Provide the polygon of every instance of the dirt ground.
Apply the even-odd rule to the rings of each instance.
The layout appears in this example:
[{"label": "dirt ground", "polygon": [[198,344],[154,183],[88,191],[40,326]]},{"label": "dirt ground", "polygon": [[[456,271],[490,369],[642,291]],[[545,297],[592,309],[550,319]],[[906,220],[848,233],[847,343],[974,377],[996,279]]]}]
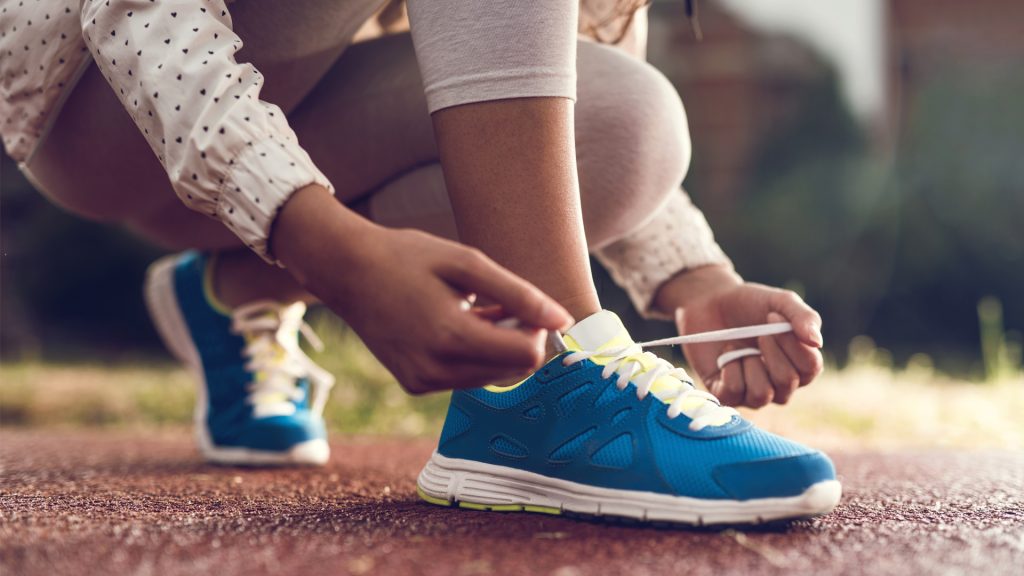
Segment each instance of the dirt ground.
[{"label": "dirt ground", "polygon": [[0,573],[5,576],[36,574],[259,574],[551,574],[561,576],[592,574],[840,574],[1008,574],[1024,565],[1024,454],[1004,452],[833,453],[846,492],[838,509],[824,518],[768,528],[714,530],[641,528],[536,515],[468,511],[425,505],[414,496],[414,478],[433,448],[432,441],[385,438],[334,438],[332,461],[323,469],[280,470],[215,467],[200,463],[186,432],[4,430],[0,430]]}]

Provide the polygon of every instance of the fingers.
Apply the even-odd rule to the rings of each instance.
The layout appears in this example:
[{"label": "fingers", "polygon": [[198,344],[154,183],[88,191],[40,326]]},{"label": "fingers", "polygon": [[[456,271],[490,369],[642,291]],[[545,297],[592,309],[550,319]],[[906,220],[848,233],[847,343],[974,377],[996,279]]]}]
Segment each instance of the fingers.
[{"label": "fingers", "polygon": [[737,406],[744,403],[746,392],[746,385],[744,379],[743,367],[741,362],[737,361],[730,363],[723,367],[719,374],[719,379],[712,385],[711,392],[724,404],[730,406]]},{"label": "fingers", "polygon": [[754,408],[763,407],[772,401],[774,394],[774,390],[763,362],[760,356],[752,356],[733,363],[742,365],[743,376],[745,383],[745,405]]},{"label": "fingers", "polygon": [[492,323],[466,313],[459,323],[443,341],[438,343],[444,357],[451,359],[493,363],[503,367],[517,367],[525,370],[537,368],[545,360],[544,354],[547,331],[542,329],[516,329],[499,327]]},{"label": "fingers", "polygon": [[[790,364],[798,373],[800,386],[807,385],[823,371],[823,360],[821,352],[817,347],[813,347],[803,343],[793,333],[788,333],[762,339],[762,340],[771,339],[783,353]],[[769,313],[766,319],[770,322],[776,322],[785,320],[777,313]]]},{"label": "fingers", "polygon": [[819,314],[809,306],[794,292],[787,290],[779,290],[770,296],[768,304],[770,311],[780,314],[783,318],[775,321],[787,321],[792,324],[794,333],[799,341],[809,346],[820,348],[824,345],[820,329],[822,322]]},{"label": "fingers", "polygon": [[780,347],[775,338],[769,336],[758,339],[759,347],[762,353],[763,361],[772,385],[774,392],[772,401],[778,404],[785,404],[800,384],[800,375]]},{"label": "fingers", "polygon": [[573,319],[562,306],[529,283],[494,262],[478,250],[460,247],[455,256],[445,263],[439,271],[441,277],[463,291],[477,293],[502,306],[505,312],[519,319],[523,324],[551,330],[563,330],[572,325]]}]

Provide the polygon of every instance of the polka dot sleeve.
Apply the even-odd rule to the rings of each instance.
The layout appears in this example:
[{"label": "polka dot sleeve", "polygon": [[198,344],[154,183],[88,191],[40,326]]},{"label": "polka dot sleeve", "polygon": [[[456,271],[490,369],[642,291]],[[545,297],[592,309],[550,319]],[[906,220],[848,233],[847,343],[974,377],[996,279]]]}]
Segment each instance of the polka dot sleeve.
[{"label": "polka dot sleeve", "polygon": [[268,250],[268,235],[277,212],[295,190],[314,183],[333,189],[299,144],[281,109],[259,99],[264,77],[250,64],[236,62],[235,57],[243,42],[232,30],[230,15],[223,0],[85,0],[81,14],[83,35],[96,63],[165,168],[177,195],[188,207],[222,221],[253,250],[272,263]]}]

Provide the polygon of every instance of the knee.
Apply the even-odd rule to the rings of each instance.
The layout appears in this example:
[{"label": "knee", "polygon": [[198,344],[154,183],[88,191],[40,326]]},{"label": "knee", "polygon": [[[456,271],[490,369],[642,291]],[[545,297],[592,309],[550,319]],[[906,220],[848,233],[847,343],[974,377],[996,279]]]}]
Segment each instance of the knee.
[{"label": "knee", "polygon": [[579,170],[588,238],[592,247],[605,245],[631,232],[646,221],[682,183],[690,163],[691,145],[685,112],[678,93],[666,77],[650,65],[609,47],[583,42],[580,46],[579,69],[579,90],[576,119]]}]

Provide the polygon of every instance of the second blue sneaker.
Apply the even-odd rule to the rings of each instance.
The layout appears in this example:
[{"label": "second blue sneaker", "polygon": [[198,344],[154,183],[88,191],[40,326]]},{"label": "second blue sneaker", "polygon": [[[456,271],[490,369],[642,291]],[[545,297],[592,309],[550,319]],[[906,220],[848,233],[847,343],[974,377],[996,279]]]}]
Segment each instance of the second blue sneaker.
[{"label": "second blue sneaker", "polygon": [[840,500],[841,489],[830,460],[820,452],[760,430],[705,392],[695,389],[684,371],[635,345],[616,315],[604,310],[581,321],[564,335],[567,349],[521,383],[511,387],[454,391],[438,448],[418,477],[418,492],[430,503],[486,510],[577,514],[685,524],[745,524],[816,516],[830,512]]},{"label": "second blue sneaker", "polygon": [[299,347],[298,335],[301,331],[317,348],[320,343],[304,321],[305,303],[285,305],[267,301],[252,303],[230,311],[218,306],[212,294],[208,258],[200,253],[189,252],[160,259],[147,271],[145,299],[156,328],[170,351],[192,371],[199,382],[194,422],[200,450],[207,460],[218,463],[254,465],[324,464],[330,455],[322,413],[334,377],[315,364]]}]

